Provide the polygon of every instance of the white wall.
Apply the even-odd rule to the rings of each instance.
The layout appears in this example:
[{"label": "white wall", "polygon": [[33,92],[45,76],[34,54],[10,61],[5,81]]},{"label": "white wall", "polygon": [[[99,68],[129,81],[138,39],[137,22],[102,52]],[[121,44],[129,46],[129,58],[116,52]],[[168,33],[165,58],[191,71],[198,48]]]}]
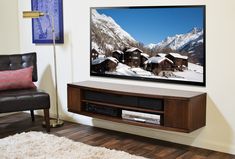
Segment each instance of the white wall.
[{"label": "white wall", "polygon": [[18,7],[18,0],[1,0],[0,3],[0,54],[19,53],[20,49],[19,36],[19,32],[18,15],[18,11],[17,13]]},{"label": "white wall", "polygon": [[[18,10],[18,0],[10,0],[12,1],[6,0],[0,0],[0,54],[10,54],[19,53],[20,51],[19,32]],[[12,113],[2,113],[1,112],[0,117],[3,116],[11,114],[14,114]]]},{"label": "white wall", "polygon": [[[235,57],[234,51],[235,23],[235,0],[229,0],[222,1],[218,0],[200,0],[196,1],[190,0],[150,0],[146,1],[142,0],[137,1],[127,0],[88,0],[83,2],[75,0],[64,0],[64,29],[65,43],[62,45],[57,45],[58,80],[59,99],[60,115],[65,119],[75,121],[84,124],[92,125],[131,133],[165,140],[194,146],[226,152],[235,154],[235,120],[234,116],[235,108],[235,83],[235,71],[232,70]],[[109,6],[148,5],[179,5],[182,4],[206,4],[206,53],[207,57],[206,62],[207,76],[206,74],[207,83],[206,87],[187,86],[179,85],[125,80],[121,80],[104,78],[95,78],[89,76],[89,7],[94,6]],[[207,102],[207,126],[189,134],[164,131],[116,123],[90,118],[67,112],[67,83],[80,81],[87,80],[103,81],[117,83],[123,83],[133,85],[139,85],[155,87],[170,88],[197,91],[204,91],[208,93]],[[55,115],[54,104],[53,69],[53,52],[51,45],[35,45],[31,43],[31,21],[23,19],[19,14],[20,24],[20,47],[22,52],[35,51],[38,53],[39,78],[38,86],[46,90],[51,94],[52,104],[51,114]],[[25,0],[19,3],[19,13],[25,10],[30,10],[30,0]]]}]

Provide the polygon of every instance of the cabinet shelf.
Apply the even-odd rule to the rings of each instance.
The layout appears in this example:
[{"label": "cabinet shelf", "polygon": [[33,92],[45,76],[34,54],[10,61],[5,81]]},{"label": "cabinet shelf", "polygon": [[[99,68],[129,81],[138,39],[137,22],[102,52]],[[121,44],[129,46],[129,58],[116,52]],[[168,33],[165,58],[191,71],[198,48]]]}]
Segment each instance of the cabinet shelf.
[{"label": "cabinet shelf", "polygon": [[[68,84],[67,90],[68,92],[68,111],[83,115],[105,120],[139,126],[173,131],[189,133],[206,125],[206,93],[168,89],[146,87],[125,85],[100,82],[85,81],[76,83]],[[160,124],[154,124],[145,122],[123,119],[121,114],[123,110],[127,110],[137,112],[145,113],[150,116],[153,114],[160,115]]]},{"label": "cabinet shelf", "polygon": [[83,100],[85,99],[81,100],[82,102],[94,104],[101,105],[108,107],[119,108],[130,110],[133,110],[141,112],[155,113],[158,114],[164,114],[164,111],[153,110],[141,108],[138,107],[138,108],[130,106],[119,105],[115,104],[102,102],[89,100]]},{"label": "cabinet shelf", "polygon": [[[168,129],[163,126],[159,124],[154,124],[142,122],[140,122],[129,120],[124,119],[117,117],[111,117],[104,115],[91,113],[89,112],[82,111],[80,114],[79,112],[79,114],[87,116],[96,118],[110,121],[122,123],[134,125],[138,126],[142,126],[151,128],[166,129],[166,130]],[[181,131],[184,132],[184,130],[177,129],[177,131]]]}]

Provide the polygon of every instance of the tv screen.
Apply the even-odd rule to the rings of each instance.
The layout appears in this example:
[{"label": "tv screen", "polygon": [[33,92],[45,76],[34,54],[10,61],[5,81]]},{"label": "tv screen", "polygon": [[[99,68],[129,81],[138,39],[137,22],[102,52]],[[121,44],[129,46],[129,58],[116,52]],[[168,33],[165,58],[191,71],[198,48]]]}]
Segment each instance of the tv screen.
[{"label": "tv screen", "polygon": [[205,5],[195,6],[161,6],[129,7],[94,7],[90,8],[90,76],[96,76],[109,77],[131,79],[173,83],[205,86],[205,72],[206,68],[205,63]]}]

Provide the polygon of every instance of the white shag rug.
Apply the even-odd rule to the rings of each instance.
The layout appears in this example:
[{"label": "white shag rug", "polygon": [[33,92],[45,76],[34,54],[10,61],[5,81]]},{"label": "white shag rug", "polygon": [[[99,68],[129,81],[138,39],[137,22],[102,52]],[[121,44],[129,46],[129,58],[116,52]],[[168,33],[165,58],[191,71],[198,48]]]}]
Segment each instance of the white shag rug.
[{"label": "white shag rug", "polygon": [[139,156],[132,155],[122,151],[112,150],[106,148],[100,147],[96,147],[73,141],[64,137],[57,137],[57,136],[40,132],[31,131],[31,132],[24,133],[18,134],[1,139],[0,140],[0,159],[147,159]]}]

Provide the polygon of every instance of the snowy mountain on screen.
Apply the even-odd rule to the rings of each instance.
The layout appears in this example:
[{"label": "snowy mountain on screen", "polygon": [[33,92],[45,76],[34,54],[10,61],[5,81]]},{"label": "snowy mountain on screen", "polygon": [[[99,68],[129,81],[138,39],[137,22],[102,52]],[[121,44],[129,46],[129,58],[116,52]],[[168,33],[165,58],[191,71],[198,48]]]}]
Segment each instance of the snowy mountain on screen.
[{"label": "snowy mountain on screen", "polygon": [[120,49],[124,46],[129,46],[134,43],[137,43],[135,39],[128,33],[124,30],[110,17],[103,14],[99,14],[94,8],[92,11],[92,17],[91,28],[92,48],[97,50],[99,53],[103,53],[103,54],[111,50]]},{"label": "snowy mountain on screen", "polygon": [[164,40],[156,44],[152,44],[152,43],[146,46],[148,48],[154,50],[158,52],[163,52],[167,50],[172,52],[177,52],[181,54],[185,55],[189,57],[189,61],[193,63],[198,63],[202,65],[203,65],[204,57],[203,30],[197,28],[193,28],[192,30],[187,33],[183,34],[178,34],[174,36],[170,37],[168,37]]},{"label": "snowy mountain on screen", "polygon": [[98,13],[94,8],[91,13],[91,47],[96,50],[100,54],[102,54],[107,56],[111,56],[112,51],[117,50],[123,50],[127,47],[137,47],[146,53],[152,55],[160,52],[163,53],[176,52],[180,54],[188,57],[188,61],[192,63],[197,64],[203,65],[204,57],[204,43],[203,38],[204,34],[202,29],[194,28],[190,31],[186,33],[182,34],[177,34],[174,36],[168,37],[164,40],[156,44],[152,43],[146,46],[140,46],[141,42],[137,41],[126,31],[111,17],[107,15]]},{"label": "snowy mountain on screen", "polygon": [[169,48],[172,50],[178,51],[182,51],[185,49],[187,52],[191,50],[193,53],[193,47],[195,47],[199,45],[203,44],[203,30],[197,28],[193,28],[191,31],[185,34],[176,34],[175,36],[169,37],[168,37],[164,40],[154,45],[155,44],[150,44],[150,47],[153,48],[155,47],[157,50],[161,50],[164,49]]}]

